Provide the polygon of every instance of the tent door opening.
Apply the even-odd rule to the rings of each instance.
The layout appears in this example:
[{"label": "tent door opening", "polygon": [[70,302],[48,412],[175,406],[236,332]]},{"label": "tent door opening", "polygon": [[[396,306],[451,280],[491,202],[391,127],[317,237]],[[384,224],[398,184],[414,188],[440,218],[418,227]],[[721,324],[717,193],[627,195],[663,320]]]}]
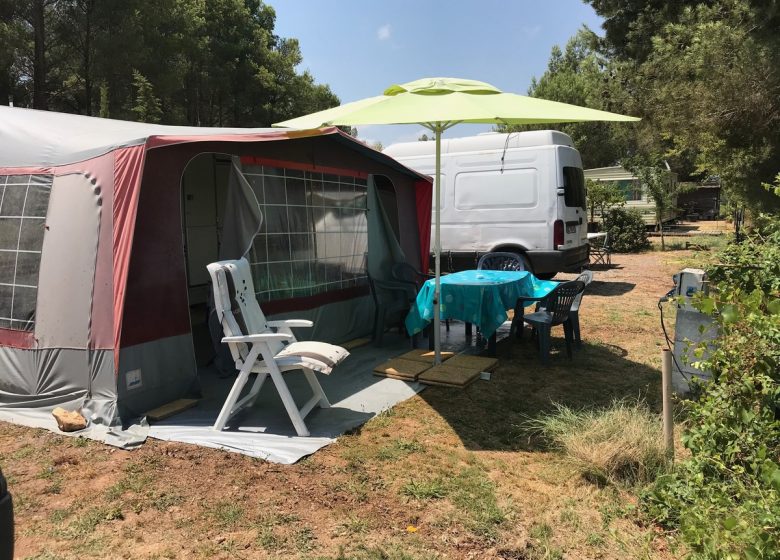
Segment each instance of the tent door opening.
[{"label": "tent door opening", "polygon": [[231,170],[231,156],[224,154],[203,153],[192,159],[185,169],[182,180],[182,218],[183,236],[191,326],[197,366],[206,366],[214,356],[208,325],[208,302],[210,286],[206,265],[218,260],[221,243],[229,178]]}]

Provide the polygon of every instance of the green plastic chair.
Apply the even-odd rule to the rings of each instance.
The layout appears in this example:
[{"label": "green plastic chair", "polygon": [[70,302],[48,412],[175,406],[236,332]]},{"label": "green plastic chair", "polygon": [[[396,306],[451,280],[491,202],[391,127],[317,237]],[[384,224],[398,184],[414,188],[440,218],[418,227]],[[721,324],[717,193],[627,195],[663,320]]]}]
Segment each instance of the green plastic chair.
[{"label": "green plastic chair", "polygon": [[538,338],[540,357],[543,364],[547,365],[549,361],[551,330],[554,326],[563,325],[568,359],[572,358],[573,327],[569,319],[570,309],[576,298],[585,288],[585,283],[577,280],[561,283],[549,294],[545,301],[543,309],[524,316],[524,321],[534,328]]}]

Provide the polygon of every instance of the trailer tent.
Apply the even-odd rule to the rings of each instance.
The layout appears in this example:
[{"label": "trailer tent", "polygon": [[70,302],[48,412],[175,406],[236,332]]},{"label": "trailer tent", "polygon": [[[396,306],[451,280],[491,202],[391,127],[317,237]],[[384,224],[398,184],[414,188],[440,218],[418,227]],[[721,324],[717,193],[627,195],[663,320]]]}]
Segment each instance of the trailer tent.
[{"label": "trailer tent", "polygon": [[431,181],[334,128],[306,131],[177,127],[144,124],[0,106],[0,419],[33,424],[35,414],[47,414],[55,406],[80,408],[93,425],[105,427],[106,433],[157,406],[198,391],[197,367],[214,357],[207,327],[208,276],[204,265],[218,258],[237,258],[246,253],[252,264],[258,298],[267,314],[314,319],[315,330],[300,335],[337,343],[371,332],[373,311],[366,274],[385,275],[388,261],[403,258],[426,270],[430,232]]}]

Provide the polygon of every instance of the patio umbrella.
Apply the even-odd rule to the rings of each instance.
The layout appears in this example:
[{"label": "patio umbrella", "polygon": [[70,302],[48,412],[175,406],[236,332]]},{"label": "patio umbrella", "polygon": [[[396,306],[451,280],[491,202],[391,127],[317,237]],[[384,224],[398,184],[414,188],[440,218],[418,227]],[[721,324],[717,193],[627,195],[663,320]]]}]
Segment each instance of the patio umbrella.
[{"label": "patio umbrella", "polygon": [[441,136],[444,131],[459,123],[512,124],[536,124],[587,121],[635,121],[640,119],[618,114],[504,92],[488,83],[473,80],[454,78],[424,78],[409,83],[389,86],[382,95],[364,99],[275,124],[272,126],[306,129],[337,125],[418,124],[435,133],[436,153],[436,165],[434,207],[434,245],[435,267],[434,317],[435,364],[441,363],[439,302],[440,284],[440,172]]}]

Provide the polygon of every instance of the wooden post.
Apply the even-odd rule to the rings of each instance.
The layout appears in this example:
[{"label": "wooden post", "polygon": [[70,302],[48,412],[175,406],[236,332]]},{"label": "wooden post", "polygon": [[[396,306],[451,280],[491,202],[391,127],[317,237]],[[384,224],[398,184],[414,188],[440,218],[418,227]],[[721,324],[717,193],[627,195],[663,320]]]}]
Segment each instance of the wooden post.
[{"label": "wooden post", "polygon": [[665,347],[662,351],[662,401],[663,433],[667,456],[674,461],[674,426],[671,397],[672,391],[671,377],[672,375],[672,352]]}]

